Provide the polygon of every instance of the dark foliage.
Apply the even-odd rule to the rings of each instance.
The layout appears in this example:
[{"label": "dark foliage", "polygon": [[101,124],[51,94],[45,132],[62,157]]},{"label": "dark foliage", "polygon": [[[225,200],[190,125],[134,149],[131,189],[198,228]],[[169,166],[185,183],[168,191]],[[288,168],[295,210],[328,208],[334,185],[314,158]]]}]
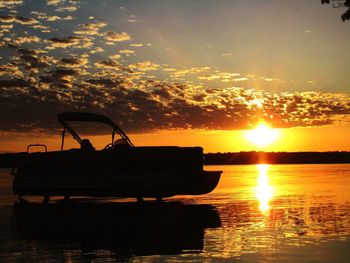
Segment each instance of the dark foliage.
[{"label": "dark foliage", "polygon": [[[344,12],[341,16],[342,21],[345,22],[346,20],[350,20],[350,0],[332,0],[333,5],[334,9],[335,8],[343,7],[348,8],[346,12]],[[321,0],[321,3],[324,4],[330,4],[330,2],[331,0]]]}]

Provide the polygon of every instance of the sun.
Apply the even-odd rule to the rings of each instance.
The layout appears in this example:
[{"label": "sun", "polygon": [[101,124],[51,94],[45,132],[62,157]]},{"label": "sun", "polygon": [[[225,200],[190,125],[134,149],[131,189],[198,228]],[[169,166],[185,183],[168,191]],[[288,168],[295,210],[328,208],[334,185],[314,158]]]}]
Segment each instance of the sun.
[{"label": "sun", "polygon": [[260,123],[255,129],[247,131],[245,135],[248,141],[258,146],[265,146],[269,145],[273,143],[277,140],[279,136],[279,132],[277,129],[273,129],[268,126],[268,125],[264,123]]}]

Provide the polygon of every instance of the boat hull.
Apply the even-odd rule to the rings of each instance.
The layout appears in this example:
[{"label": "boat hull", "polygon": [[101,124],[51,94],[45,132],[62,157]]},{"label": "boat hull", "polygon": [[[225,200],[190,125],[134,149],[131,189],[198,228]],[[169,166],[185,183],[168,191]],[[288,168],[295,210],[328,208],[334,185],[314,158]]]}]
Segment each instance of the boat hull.
[{"label": "boat hull", "polygon": [[119,173],[112,176],[100,176],[96,175],[78,176],[72,176],[69,179],[56,176],[35,176],[25,177],[27,176],[16,177],[13,183],[13,190],[15,194],[21,195],[66,196],[64,195],[75,196],[95,196],[118,197],[168,197],[176,195],[197,195],[206,194],[214,190],[220,180],[221,171],[203,171],[202,173],[194,176],[193,175],[179,174],[180,175],[161,173],[140,173],[136,174],[124,173]]},{"label": "boat hull", "polygon": [[176,195],[199,195],[211,192],[217,186],[222,171],[203,171],[203,150],[199,147],[136,147],[128,149],[121,149],[115,152],[101,151],[90,153],[85,153],[75,150],[69,151],[30,154],[18,163],[13,184],[14,193],[21,196],[30,195],[53,196],[82,196],[115,197],[168,197]]}]

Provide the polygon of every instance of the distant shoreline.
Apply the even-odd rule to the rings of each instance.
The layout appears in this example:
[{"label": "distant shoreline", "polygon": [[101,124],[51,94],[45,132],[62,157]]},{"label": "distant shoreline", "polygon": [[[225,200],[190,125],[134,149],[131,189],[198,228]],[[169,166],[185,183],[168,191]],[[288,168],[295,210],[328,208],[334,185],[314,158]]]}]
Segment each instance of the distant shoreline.
[{"label": "distant shoreline", "polygon": [[[208,153],[204,154],[204,165],[230,165],[253,164],[258,164],[262,163],[267,164],[327,164],[350,163],[350,152],[344,151],[320,152],[258,152],[253,151],[249,152],[237,152],[215,153]],[[18,153],[6,153],[0,154],[0,168],[14,167],[17,161],[25,156],[28,153],[22,152]]]},{"label": "distant shoreline", "polygon": [[245,164],[258,164],[262,163],[267,164],[323,164],[350,163],[350,152],[341,151],[323,152],[257,152],[254,151],[250,152],[239,152],[217,153],[208,153],[204,155],[204,164],[209,165],[222,165]]}]

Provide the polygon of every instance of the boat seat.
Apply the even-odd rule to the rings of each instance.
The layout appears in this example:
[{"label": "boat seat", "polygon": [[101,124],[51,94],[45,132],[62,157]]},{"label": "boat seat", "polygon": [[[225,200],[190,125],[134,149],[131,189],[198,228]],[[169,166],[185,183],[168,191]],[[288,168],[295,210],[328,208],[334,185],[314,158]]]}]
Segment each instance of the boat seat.
[{"label": "boat seat", "polygon": [[126,140],[122,138],[117,140],[116,140],[113,145],[113,149],[116,150],[121,149],[125,149],[130,148],[130,146]]},{"label": "boat seat", "polygon": [[83,139],[81,142],[80,146],[82,147],[80,149],[85,152],[90,152],[95,151],[95,149],[89,140],[90,139]]}]

